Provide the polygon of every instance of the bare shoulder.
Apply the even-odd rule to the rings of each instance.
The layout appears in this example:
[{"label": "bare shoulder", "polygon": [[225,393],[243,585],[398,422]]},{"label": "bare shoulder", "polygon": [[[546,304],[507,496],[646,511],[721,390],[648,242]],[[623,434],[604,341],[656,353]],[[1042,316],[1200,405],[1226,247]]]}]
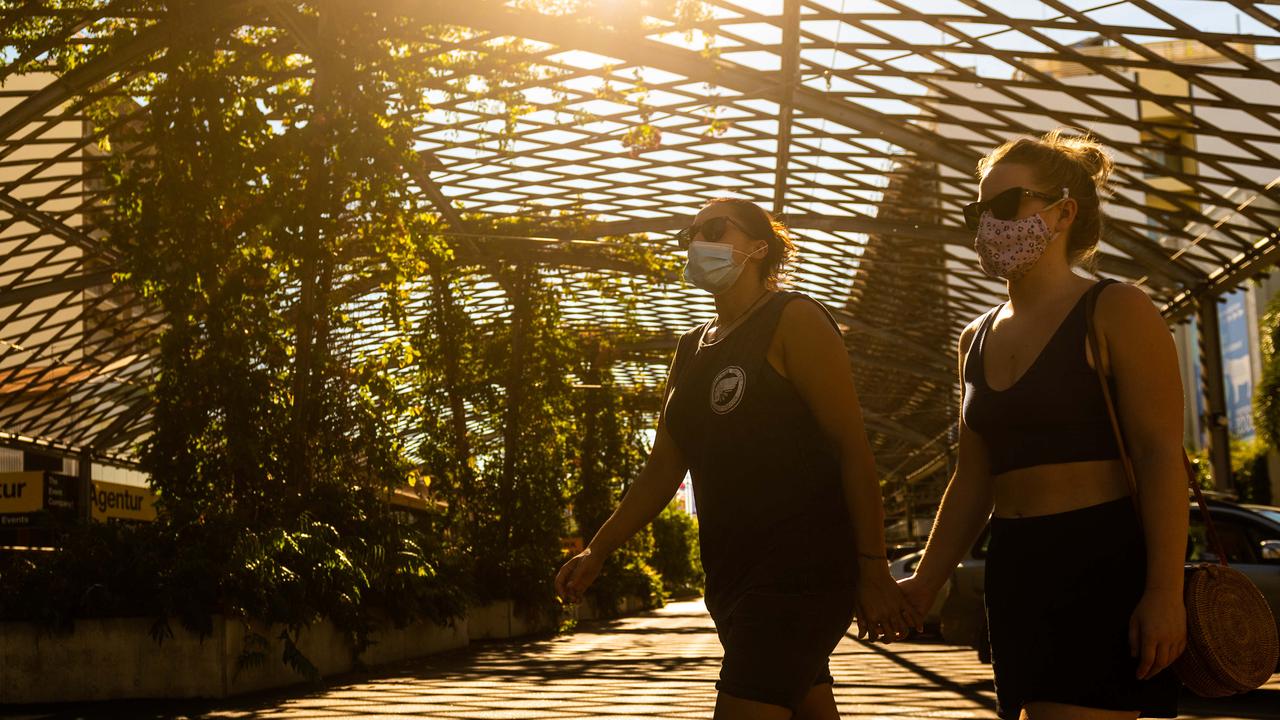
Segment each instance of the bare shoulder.
[{"label": "bare shoulder", "polygon": [[1127,283],[1111,283],[1099,293],[1095,315],[1100,330],[1113,334],[1157,325],[1164,328],[1165,324],[1158,309],[1148,295],[1138,287]]},{"label": "bare shoulder", "polygon": [[788,301],[782,310],[779,322],[784,333],[791,337],[813,339],[839,335],[839,331],[834,325],[831,316],[817,301],[803,295],[798,295]]}]

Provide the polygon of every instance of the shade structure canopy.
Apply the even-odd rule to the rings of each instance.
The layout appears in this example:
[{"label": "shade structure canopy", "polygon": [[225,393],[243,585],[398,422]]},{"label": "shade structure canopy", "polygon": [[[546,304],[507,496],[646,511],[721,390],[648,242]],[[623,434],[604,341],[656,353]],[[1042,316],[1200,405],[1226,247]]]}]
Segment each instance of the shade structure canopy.
[{"label": "shade structure canopy", "polygon": [[[362,7],[397,16],[437,52],[517,59],[529,72],[499,93],[478,84],[463,92],[445,67],[436,82],[402,91],[426,94],[432,106],[414,121],[421,166],[410,169],[417,192],[461,260],[478,268],[465,305],[475,316],[502,323],[509,308],[502,286],[485,278],[487,263],[536,265],[562,290],[565,321],[592,331],[630,324],[644,335],[617,355],[613,374],[640,393],[660,387],[676,336],[712,314],[710,298],[674,276],[637,268],[612,239],[630,234],[677,265],[681,254],[672,237],[710,197],[747,197],[780,214],[793,231],[800,251],[789,285],[826,303],[841,323],[881,471],[893,479],[919,476],[953,440],[956,417],[955,345],[961,328],[1003,298],[1004,286],[980,272],[959,208],[977,196],[976,161],[1002,141],[1063,126],[1092,131],[1112,149],[1117,166],[1096,273],[1138,283],[1173,322],[1276,262],[1280,238],[1280,5],[1244,1],[1128,0],[751,0],[692,2],[539,2],[367,0]],[[23,4],[3,10],[8,27],[50,18],[61,31],[39,48],[100,47],[70,70],[7,74],[0,98],[0,430],[8,442],[32,443],[129,462],[151,423],[147,391],[162,313],[112,278],[118,255],[99,221],[111,200],[92,168],[105,153],[147,153],[148,147],[102,148],[103,129],[84,119],[85,106],[106,94],[129,94],[130,82],[193,32],[236,33],[247,27],[277,27],[287,34],[300,76],[315,70],[306,59],[325,38],[315,18],[337,10],[333,3],[217,3],[200,12],[164,12],[121,1],[59,5]],[[345,339],[356,351],[379,344],[376,284],[346,287],[352,312],[370,316],[363,333]],[[474,218],[525,217],[522,233],[499,233]],[[11,69],[33,59],[7,51]],[[133,97],[137,113],[147,113],[146,97]]]}]

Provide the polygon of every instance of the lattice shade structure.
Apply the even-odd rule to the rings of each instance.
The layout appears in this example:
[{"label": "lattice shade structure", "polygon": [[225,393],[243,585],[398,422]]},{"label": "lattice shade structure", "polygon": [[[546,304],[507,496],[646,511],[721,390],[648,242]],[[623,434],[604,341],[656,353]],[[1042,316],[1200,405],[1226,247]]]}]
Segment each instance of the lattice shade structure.
[{"label": "lattice shade structure", "polygon": [[[621,357],[614,375],[641,393],[660,385],[675,337],[713,312],[709,297],[678,282],[648,281],[610,249],[610,237],[638,233],[663,254],[679,259],[673,235],[708,198],[735,193],[782,213],[796,233],[801,254],[790,283],[832,307],[843,326],[879,462],[891,479],[909,476],[947,448],[955,422],[954,348],[960,328],[999,300],[1004,287],[980,273],[958,209],[976,196],[975,165],[984,152],[1012,137],[1065,125],[1093,130],[1113,148],[1119,166],[1098,273],[1139,283],[1174,321],[1276,261],[1280,239],[1280,5],[1239,0],[1192,2],[1177,0],[710,0],[706,2],[541,2],[366,0],[362,6],[405,16],[439,52],[460,51],[528,63],[528,81],[490,97],[480,86],[462,94],[443,68],[437,85],[404,90],[427,93],[433,109],[416,120],[421,166],[412,170],[422,201],[441,217],[461,260],[536,263],[564,289],[566,322],[605,329],[630,318],[652,339]],[[232,32],[237,26],[278,24],[270,2],[214,4],[201,16],[135,11],[123,0],[70,11],[6,2],[2,23],[13,25],[44,13],[73,17],[59,43],[102,45],[96,57],[64,75],[9,75],[0,93],[0,428],[7,438],[128,459],[131,446],[148,432],[148,352],[164,319],[112,279],[114,249],[93,220],[108,200],[92,178],[102,132],[82,118],[86,102],[121,89],[187,31]],[[514,238],[476,232],[467,218],[548,215],[577,222]],[[479,273],[465,302],[483,321],[502,322],[509,309],[501,287]],[[355,351],[377,347],[376,289],[350,288],[352,312],[368,314],[365,334],[345,339]],[[296,38],[288,52],[307,55],[308,28],[279,22]],[[603,275],[617,292],[600,292]]]}]

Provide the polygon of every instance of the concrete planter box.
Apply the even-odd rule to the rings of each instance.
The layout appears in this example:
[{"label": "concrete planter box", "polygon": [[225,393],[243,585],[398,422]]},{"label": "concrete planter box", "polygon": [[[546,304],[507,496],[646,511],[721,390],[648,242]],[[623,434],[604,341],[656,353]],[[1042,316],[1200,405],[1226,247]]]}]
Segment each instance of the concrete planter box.
[{"label": "concrete planter box", "polygon": [[[548,633],[556,630],[556,620],[543,612],[531,618],[515,609],[514,602],[507,600],[467,609],[467,626],[470,640],[496,640],[517,638]],[[606,617],[589,601],[568,608],[569,617],[578,621],[602,619]],[[618,617],[634,614],[646,610],[644,600],[637,596],[624,596],[621,602]]]},{"label": "concrete planter box", "polygon": [[505,600],[496,602],[483,606],[469,608],[467,615],[467,626],[470,640],[492,640],[514,638],[555,631],[557,623],[548,614],[540,613],[531,618],[516,610],[513,601]]},{"label": "concrete planter box", "polygon": [[[38,627],[23,623],[0,623],[0,703],[38,703],[147,698],[218,698],[305,682],[304,678],[282,663],[281,627],[247,629],[245,622],[215,616],[212,635],[202,638],[174,623],[173,636],[157,646],[149,633],[154,621],[144,618],[78,619],[73,634],[50,634]],[[373,634],[361,661],[368,666],[389,663],[467,646],[468,638],[465,618],[448,627],[419,623],[398,630],[391,628]],[[354,651],[331,622],[323,621],[301,631],[296,643],[324,677],[352,670],[355,665]],[[266,638],[263,662],[238,669],[238,662],[252,631]]]},{"label": "concrete planter box", "polygon": [[591,600],[581,604],[574,606],[574,618],[579,621],[590,621],[632,615],[646,610],[645,602],[641,597],[629,595],[623,597],[620,602],[618,615],[614,616],[602,613]]}]

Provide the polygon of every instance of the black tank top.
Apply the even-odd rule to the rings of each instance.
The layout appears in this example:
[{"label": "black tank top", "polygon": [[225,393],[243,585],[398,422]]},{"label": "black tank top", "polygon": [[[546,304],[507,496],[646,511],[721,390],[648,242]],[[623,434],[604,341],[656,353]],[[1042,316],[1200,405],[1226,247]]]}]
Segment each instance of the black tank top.
[{"label": "black tank top", "polygon": [[731,610],[737,599],[748,590],[765,588],[798,592],[851,586],[856,570],[856,550],[843,493],[840,460],[797,390],[771,366],[766,357],[784,306],[792,300],[816,302],[800,293],[778,293],[722,340],[707,346],[699,346],[706,324],[682,336],[669,379],[665,415],[666,427],[689,465],[699,522],[702,559],[707,578],[706,602],[713,615]]},{"label": "black tank top", "polygon": [[1012,387],[996,392],[986,382],[984,359],[985,340],[1001,305],[987,312],[974,336],[963,369],[964,388],[963,421],[985,441],[992,475],[1040,465],[1116,459],[1120,456],[1097,375],[1087,360],[1087,298],[1100,292],[1111,280],[1102,280],[1087,291],[1075,305],[1038,356]]}]

